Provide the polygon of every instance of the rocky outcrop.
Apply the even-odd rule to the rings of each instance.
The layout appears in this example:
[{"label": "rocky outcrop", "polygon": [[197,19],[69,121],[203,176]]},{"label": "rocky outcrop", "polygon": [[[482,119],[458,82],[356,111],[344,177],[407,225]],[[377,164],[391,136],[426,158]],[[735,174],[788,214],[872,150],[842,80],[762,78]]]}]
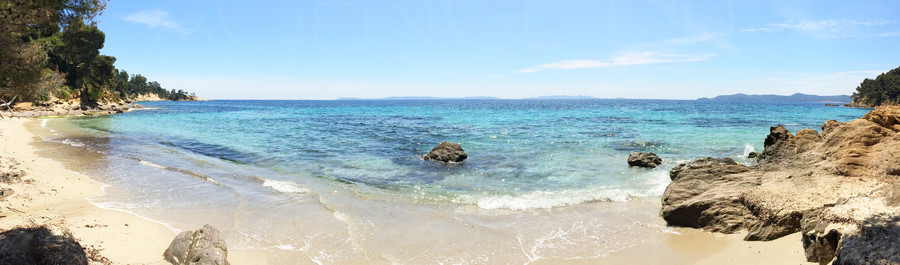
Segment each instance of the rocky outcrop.
[{"label": "rocky outcrop", "polygon": [[654,168],[661,164],[663,160],[659,156],[654,153],[634,152],[628,156],[627,161],[630,167]]},{"label": "rocky outcrop", "polygon": [[752,167],[741,166],[728,159],[706,158],[677,166],[670,172],[671,181],[663,196],[661,214],[669,225],[701,228],[709,231],[730,233],[747,230],[746,240],[771,240],[796,232],[802,232],[804,249],[808,260],[812,262],[842,264],[900,264],[900,192],[900,107],[880,107],[860,118],[846,123],[830,120],[823,123],[821,133],[815,130],[805,129],[793,134],[781,126],[772,127],[764,143],[765,149],[759,154],[758,164]]},{"label": "rocky outcrop", "polygon": [[430,152],[423,157],[426,160],[431,160],[445,162],[460,162],[466,159],[467,155],[460,145],[455,143],[447,142],[442,142],[437,146],[433,148]]},{"label": "rocky outcrop", "polygon": [[176,265],[222,265],[229,264],[226,259],[227,257],[227,247],[225,241],[221,238],[218,230],[209,225],[204,225],[202,228],[194,231],[185,231],[176,236],[164,253],[165,260]]}]

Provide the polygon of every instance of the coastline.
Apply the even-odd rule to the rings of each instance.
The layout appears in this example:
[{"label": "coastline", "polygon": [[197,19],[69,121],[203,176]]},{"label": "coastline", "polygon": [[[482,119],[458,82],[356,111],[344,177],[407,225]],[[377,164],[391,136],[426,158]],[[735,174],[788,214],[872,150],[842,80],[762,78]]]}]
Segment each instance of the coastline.
[{"label": "coastline", "polygon": [[[31,119],[7,119],[0,121],[0,134],[3,147],[0,151],[0,157],[12,158],[21,163],[18,168],[26,172],[22,180],[34,179],[31,181],[9,185],[15,192],[0,203],[3,208],[10,207],[15,210],[3,209],[0,227],[7,229],[26,224],[63,226],[68,229],[85,248],[98,250],[100,255],[110,260],[112,264],[167,264],[161,256],[175,235],[175,231],[163,224],[123,210],[99,207],[88,200],[92,197],[104,195],[103,184],[88,177],[65,168],[61,162],[35,155],[32,141],[41,141],[27,128],[30,123],[39,122]],[[761,261],[768,261],[774,263],[805,264],[798,233],[770,242],[748,242],[742,240],[742,235],[720,235],[689,228],[671,228],[674,233],[666,232],[661,238],[651,238],[633,246],[606,255],[599,260],[613,262],[632,263],[636,262],[682,264],[755,264]],[[228,259],[232,264],[267,264],[269,258],[259,250],[231,250]],[[575,261],[571,260],[539,259],[533,263],[546,264],[558,262],[575,263],[591,263],[598,260]],[[651,202],[642,208],[653,209],[659,206]],[[650,256],[644,253],[657,253]]]},{"label": "coastline", "polygon": [[[61,162],[35,154],[34,141],[42,141],[28,129],[29,124],[39,122],[39,119],[23,118],[7,118],[0,121],[0,158],[15,165],[11,170],[20,170],[24,172],[20,180],[14,183],[6,183],[1,186],[13,190],[13,194],[0,200],[0,231],[29,226],[47,226],[61,228],[70,232],[87,252],[96,251],[111,264],[170,264],[162,258],[164,252],[179,231],[161,222],[147,218],[126,210],[102,207],[91,202],[90,198],[105,195],[104,188],[106,184],[97,181],[88,176],[66,168]],[[258,251],[248,250],[230,250],[228,259],[231,264],[269,264],[267,258]]]},{"label": "coastline", "polygon": [[0,228],[9,229],[23,225],[43,225],[60,226],[68,229],[83,247],[95,249],[114,264],[167,264],[161,256],[176,233],[161,224],[123,211],[100,208],[90,202],[88,198],[103,195],[102,184],[84,175],[65,169],[59,162],[36,155],[30,143],[36,137],[25,128],[27,123],[37,121],[28,119],[5,119],[0,122],[0,141],[3,147],[0,151],[0,157],[15,159],[19,164],[18,169],[24,171],[23,182],[7,186],[15,192],[0,203],[5,208],[2,214],[6,217],[0,218]]}]

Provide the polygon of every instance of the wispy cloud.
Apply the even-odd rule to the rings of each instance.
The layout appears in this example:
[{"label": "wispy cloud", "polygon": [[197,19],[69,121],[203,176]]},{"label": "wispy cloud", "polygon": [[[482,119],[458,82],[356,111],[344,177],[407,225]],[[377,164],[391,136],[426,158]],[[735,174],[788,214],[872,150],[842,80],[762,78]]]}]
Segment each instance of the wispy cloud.
[{"label": "wispy cloud", "polygon": [[722,36],[721,34],[706,32],[704,32],[699,34],[685,37],[671,39],[663,41],[663,44],[674,45],[690,44],[710,41]]},{"label": "wispy cloud", "polygon": [[896,23],[894,21],[886,20],[853,20],[843,19],[839,20],[833,19],[828,20],[822,20],[812,21],[808,20],[800,21],[787,21],[779,23],[772,23],[762,27],[756,27],[741,29],[740,32],[763,32],[791,30],[795,31],[812,33],[822,37],[837,38],[860,36],[880,36],[884,33],[873,33],[883,29],[885,26]]},{"label": "wispy cloud", "polygon": [[140,11],[125,17],[125,20],[130,22],[147,25],[150,29],[160,28],[168,30],[182,35],[186,35],[194,32],[194,30],[189,29],[172,20],[169,14],[163,10],[156,9],[150,10]]},{"label": "wispy cloud", "polygon": [[654,51],[645,51],[643,52],[626,52],[613,56],[606,60],[566,60],[550,63],[538,65],[530,68],[520,69],[512,73],[529,73],[553,69],[573,69],[592,68],[649,64],[700,61],[706,60],[714,55],[709,53],[693,54],[677,54],[665,53]]}]

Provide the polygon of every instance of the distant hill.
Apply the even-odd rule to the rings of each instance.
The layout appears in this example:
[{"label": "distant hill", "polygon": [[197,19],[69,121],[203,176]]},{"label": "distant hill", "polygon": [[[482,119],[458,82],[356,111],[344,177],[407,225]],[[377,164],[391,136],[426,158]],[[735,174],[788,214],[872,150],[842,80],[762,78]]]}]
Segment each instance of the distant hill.
[{"label": "distant hill", "polygon": [[739,93],[738,94],[717,96],[713,98],[699,98],[698,101],[729,101],[752,102],[783,102],[787,103],[790,102],[823,103],[848,103],[852,102],[851,96],[847,95],[823,96],[798,93],[789,96],[781,95],[751,95]]},{"label": "distant hill", "polygon": [[348,97],[338,98],[335,100],[437,100],[458,99],[484,99],[488,100],[493,99],[499,99],[501,98],[493,97],[480,96],[476,97],[420,97],[411,96],[407,97],[396,97],[374,98],[356,98]]},{"label": "distant hill", "polygon": [[529,98],[522,98],[524,99],[533,100],[531,99],[538,100],[551,100],[572,99],[597,99],[594,97],[583,95],[570,96],[568,95],[553,95],[551,96],[541,96]]}]

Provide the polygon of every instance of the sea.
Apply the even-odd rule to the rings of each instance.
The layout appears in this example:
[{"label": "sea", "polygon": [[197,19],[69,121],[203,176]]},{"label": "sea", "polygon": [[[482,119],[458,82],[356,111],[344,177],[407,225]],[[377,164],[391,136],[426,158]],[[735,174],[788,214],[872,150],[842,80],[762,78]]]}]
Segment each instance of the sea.
[{"label": "sea", "polygon": [[[676,165],[705,157],[727,157],[750,166],[756,162],[745,157],[751,152],[759,152],[771,126],[782,125],[793,132],[806,128],[818,129],[827,120],[848,121],[862,116],[869,110],[826,106],[820,103],[777,103],[615,99],[529,100],[480,99],[476,100],[336,100],[314,101],[270,100],[226,100],[187,102],[141,102],[147,109],[101,117],[43,119],[30,128],[43,140],[35,144],[38,154],[56,159],[69,168],[105,183],[105,195],[89,199],[98,206],[130,212],[164,224],[175,232],[210,224],[222,231],[230,249],[263,252],[272,264],[513,264],[596,263],[640,245],[661,240],[679,231],[666,226],[658,214],[660,198],[670,180],[667,172]],[[469,157],[461,163],[442,163],[422,160],[422,156],[444,140],[460,144]],[[625,160],[631,152],[654,152],[664,159],[662,165],[653,169],[629,167]]]}]

